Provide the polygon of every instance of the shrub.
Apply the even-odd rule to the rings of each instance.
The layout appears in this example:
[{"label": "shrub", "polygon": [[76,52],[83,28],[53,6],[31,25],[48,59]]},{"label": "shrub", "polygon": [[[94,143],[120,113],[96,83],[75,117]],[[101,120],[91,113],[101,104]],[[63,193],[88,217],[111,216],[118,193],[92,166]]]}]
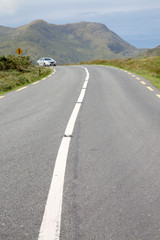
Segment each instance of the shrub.
[{"label": "shrub", "polygon": [[13,84],[9,83],[5,81],[0,81],[0,91],[7,91],[12,89],[13,88]]},{"label": "shrub", "polygon": [[22,76],[20,76],[18,80],[19,84],[19,85],[23,85],[24,84],[29,83],[29,81],[26,77]]},{"label": "shrub", "polygon": [[7,57],[4,56],[0,57],[0,94],[6,92],[15,88],[18,86],[22,86],[40,79],[50,74],[52,70],[50,68],[40,67],[34,66],[31,61],[29,57],[19,56],[17,57],[13,56],[9,56]]},{"label": "shrub", "polygon": [[9,69],[13,70],[17,70],[22,72],[26,72],[31,70],[29,69],[33,67],[33,66],[29,56],[25,57],[23,56],[19,56],[17,57],[13,55],[10,55],[7,57],[4,56],[0,57],[0,70],[9,70]]},{"label": "shrub", "polygon": [[0,70],[7,70],[13,68],[13,65],[15,68],[15,63],[13,62],[12,61],[10,58],[5,58],[7,57],[3,56],[1,57],[0,58]]}]

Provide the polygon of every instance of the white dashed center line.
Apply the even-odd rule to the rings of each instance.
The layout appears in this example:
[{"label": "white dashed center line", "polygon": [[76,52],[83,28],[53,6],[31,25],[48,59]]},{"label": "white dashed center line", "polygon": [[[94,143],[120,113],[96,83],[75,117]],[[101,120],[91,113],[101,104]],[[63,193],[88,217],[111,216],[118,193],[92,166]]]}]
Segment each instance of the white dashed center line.
[{"label": "white dashed center line", "polygon": [[[68,154],[70,143],[74,128],[77,117],[82,103],[85,95],[86,89],[82,89],[80,95],[74,108],[66,128],[65,133],[60,146],[57,156],[54,170],[50,188],[47,201],[43,218],[41,226],[38,240],[57,240],[59,239],[60,231],[61,215],[62,209],[63,189],[65,172]],[[89,78],[89,73],[87,69],[88,68],[82,67],[85,69],[86,73],[86,77],[85,82],[87,81],[87,83],[84,83],[86,88]]]}]

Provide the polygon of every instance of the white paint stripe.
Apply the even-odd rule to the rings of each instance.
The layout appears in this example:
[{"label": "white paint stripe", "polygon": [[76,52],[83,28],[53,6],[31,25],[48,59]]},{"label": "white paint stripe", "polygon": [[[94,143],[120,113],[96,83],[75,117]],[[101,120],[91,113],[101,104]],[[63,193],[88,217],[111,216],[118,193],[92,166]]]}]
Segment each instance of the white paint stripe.
[{"label": "white paint stripe", "polygon": [[[59,240],[60,231],[61,217],[62,207],[63,191],[65,172],[68,154],[71,138],[76,120],[81,106],[81,103],[76,103],[66,128],[65,132],[65,136],[69,136],[67,137],[63,137],[62,140],[58,153],[56,160],[54,171],[48,196],[44,214],[41,226],[38,240]],[[86,79],[89,79],[89,73],[87,69],[83,67],[86,71]],[[83,90],[84,94],[87,90],[83,89],[82,90]],[[82,91],[81,92],[80,97],[82,93]]]},{"label": "white paint stripe", "polygon": [[86,89],[82,89],[79,97],[77,101],[78,103],[82,103],[85,95]]},{"label": "white paint stripe", "polygon": [[0,96],[0,99],[4,98],[4,96]]},{"label": "white paint stripe", "polygon": [[156,94],[157,97],[160,98],[160,94]]},{"label": "white paint stripe", "polygon": [[85,88],[83,89],[87,88],[88,84],[88,80],[87,79],[84,83],[82,88]]},{"label": "white paint stripe", "polygon": [[83,89],[86,89],[88,84],[88,81],[85,81],[83,85]]},{"label": "white paint stripe", "polygon": [[85,69],[86,73],[86,79],[84,80],[88,81],[89,79],[89,73],[87,69],[88,68],[82,67]]},{"label": "white paint stripe", "polygon": [[62,140],[58,153],[56,160],[55,168],[54,171],[50,188],[48,197],[41,227],[39,236],[38,240],[57,240],[59,239],[60,231],[61,213],[63,192],[64,178],[65,172],[68,153],[71,138],[67,138],[65,136]]},{"label": "white paint stripe", "polygon": [[74,126],[79,112],[81,105],[82,104],[76,103],[75,107],[74,108],[68,123],[65,131],[65,136],[71,136],[73,133]]}]

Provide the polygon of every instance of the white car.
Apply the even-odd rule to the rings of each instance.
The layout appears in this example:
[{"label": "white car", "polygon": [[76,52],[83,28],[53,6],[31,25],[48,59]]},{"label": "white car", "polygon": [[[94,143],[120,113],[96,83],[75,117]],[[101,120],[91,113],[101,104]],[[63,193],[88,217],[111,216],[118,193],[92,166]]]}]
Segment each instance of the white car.
[{"label": "white car", "polygon": [[49,57],[42,57],[44,58],[40,58],[37,62],[40,66],[56,66],[57,64],[57,62],[53,59]]}]

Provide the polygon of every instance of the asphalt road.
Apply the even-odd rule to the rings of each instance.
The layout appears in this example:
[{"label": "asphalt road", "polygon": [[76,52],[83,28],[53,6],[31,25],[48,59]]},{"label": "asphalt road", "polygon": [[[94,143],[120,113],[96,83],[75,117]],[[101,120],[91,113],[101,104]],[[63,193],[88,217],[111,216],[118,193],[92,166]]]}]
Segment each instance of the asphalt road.
[{"label": "asphalt road", "polygon": [[[89,72],[89,81],[85,96],[79,112],[70,144],[65,175],[60,234],[60,240],[160,240],[160,234],[160,124],[160,92],[148,83],[145,79],[114,68],[99,66],[86,66]],[[86,75],[84,68],[76,66],[56,67],[56,73],[46,79],[19,91],[10,92],[0,99],[0,226],[0,240],[34,240],[38,238],[49,190],[56,158],[67,124],[82,88]]]}]

